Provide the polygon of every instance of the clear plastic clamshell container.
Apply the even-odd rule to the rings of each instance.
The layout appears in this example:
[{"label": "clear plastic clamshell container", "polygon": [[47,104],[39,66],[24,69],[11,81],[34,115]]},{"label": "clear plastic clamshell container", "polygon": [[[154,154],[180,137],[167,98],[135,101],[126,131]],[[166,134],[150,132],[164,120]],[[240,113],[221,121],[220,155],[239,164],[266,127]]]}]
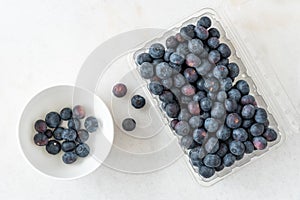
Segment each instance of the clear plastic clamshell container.
[{"label": "clear plastic clamshell container", "polygon": [[[170,29],[150,41],[148,41],[137,48],[131,60],[131,66],[136,69],[135,78],[140,81],[142,79],[140,75],[140,69],[141,65],[137,63],[137,56],[144,52],[148,53],[151,45],[155,43],[162,43],[166,48],[166,39],[179,33],[181,28],[190,24],[197,25],[197,21],[203,16],[207,16],[211,19],[212,23],[211,27],[217,28],[220,33],[220,43],[225,43],[231,48],[231,54],[229,58],[229,63],[236,63],[239,67],[239,74],[232,83],[233,87],[238,80],[245,80],[249,84],[250,90],[250,94],[254,96],[257,106],[266,110],[268,115],[269,127],[275,130],[278,134],[276,141],[268,142],[266,148],[262,150],[256,150],[251,153],[246,154],[232,165],[214,173],[214,175],[208,178],[199,175],[197,166],[193,166],[189,157],[189,148],[182,147],[187,166],[200,184],[207,186],[212,184],[220,180],[280,145],[285,139],[288,134],[299,131],[297,120],[299,120],[299,115],[293,105],[290,101],[284,89],[278,80],[278,77],[271,64],[262,59],[256,52],[252,45],[247,45],[254,41],[250,34],[240,36],[232,20],[238,20],[229,14],[231,13],[226,11],[226,4],[212,3],[212,7],[203,9],[174,26]],[[166,124],[170,124],[173,118],[168,117],[162,106],[159,96],[151,94],[147,85],[152,81],[161,81],[161,78],[153,77],[150,79],[143,79],[143,87],[152,105],[155,105],[155,110],[161,118]],[[179,88],[174,91],[170,89],[176,97],[181,109],[188,107],[182,98],[182,93],[178,92]],[[217,64],[211,64],[209,72],[203,72],[199,77],[205,80],[210,79],[213,75],[211,72]],[[208,132],[203,141],[202,147],[204,147],[207,141],[211,137],[216,137],[216,132]],[[166,130],[175,137],[178,137],[178,142],[180,143],[182,136],[177,135],[171,126]],[[225,115],[218,119],[219,127],[227,123]],[[197,56],[201,58],[202,63],[208,60],[207,54]],[[172,77],[180,73],[173,68]],[[217,98],[214,101],[214,94],[210,94],[213,103],[218,102]],[[192,136],[194,128],[191,128],[188,135]],[[246,127],[248,138],[252,137]],[[182,120],[190,118],[188,116],[182,116]],[[194,99],[190,97],[185,99],[187,101]],[[190,83],[196,88],[196,84]],[[219,89],[216,93],[225,89]],[[219,140],[221,144],[226,142]],[[188,67],[183,64],[183,68]],[[153,65],[155,70],[157,65]],[[265,123],[265,131],[267,126]],[[203,124],[201,127],[205,129]]]}]

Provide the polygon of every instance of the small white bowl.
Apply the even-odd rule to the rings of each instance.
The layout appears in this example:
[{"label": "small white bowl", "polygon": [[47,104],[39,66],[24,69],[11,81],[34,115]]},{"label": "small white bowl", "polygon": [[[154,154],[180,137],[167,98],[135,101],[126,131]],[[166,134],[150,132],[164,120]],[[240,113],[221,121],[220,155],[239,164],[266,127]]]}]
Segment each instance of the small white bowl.
[{"label": "small white bowl", "polygon": [[[43,174],[50,177],[65,180],[76,179],[87,175],[97,169],[107,157],[113,144],[114,130],[113,121],[109,110],[104,103],[99,97],[88,91],[74,86],[57,86],[46,89],[38,94],[28,103],[23,112],[19,124],[18,138],[21,150],[26,158],[33,167]],[[84,158],[78,158],[76,162],[68,165],[63,163],[62,158],[63,151],[56,155],[48,154],[44,146],[38,146],[33,142],[33,138],[36,133],[34,126],[35,121],[39,119],[45,119],[46,114],[51,111],[55,111],[59,113],[62,108],[67,107],[71,108],[75,105],[83,105],[86,111],[86,117],[93,116],[97,118],[99,123],[99,127],[96,132],[90,133],[90,137],[86,143],[90,146],[90,154]],[[83,127],[84,120],[81,120],[81,126]]]}]

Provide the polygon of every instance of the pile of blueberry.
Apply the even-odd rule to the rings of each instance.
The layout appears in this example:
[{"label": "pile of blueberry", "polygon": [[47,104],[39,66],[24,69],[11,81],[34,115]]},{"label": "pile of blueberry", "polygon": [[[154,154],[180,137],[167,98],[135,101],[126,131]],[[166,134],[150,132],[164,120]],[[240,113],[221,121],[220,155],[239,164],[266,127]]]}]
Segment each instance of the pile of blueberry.
[{"label": "pile of blueberry", "polygon": [[211,178],[215,173],[233,165],[235,161],[243,158],[244,154],[249,154],[256,150],[264,150],[269,142],[277,140],[277,133],[270,127],[265,109],[258,107],[255,98],[251,95],[248,83],[244,80],[235,80],[239,73],[239,66],[229,60],[231,51],[228,45],[220,41],[220,33],[218,29],[211,27],[211,19],[205,16],[200,18],[196,25],[190,24],[181,28],[179,33],[166,39],[165,44],[155,43],[150,46],[149,51],[138,55],[136,61],[141,76],[148,81],[148,89],[153,95],[157,95],[161,103],[161,108],[170,119],[170,126],[180,138],[180,143],[183,148],[188,150],[191,163],[203,178]]},{"label": "pile of blueberry", "polygon": [[[73,109],[67,107],[62,109],[60,113],[54,112],[50,112],[46,115],[45,120],[40,119],[35,122],[34,127],[37,132],[34,136],[34,143],[39,146],[46,146],[46,151],[50,154],[54,155],[58,154],[62,150],[64,153],[62,159],[64,163],[69,164],[74,163],[78,157],[85,157],[89,154],[90,150],[89,146],[85,143],[89,137],[89,133],[95,132],[98,127],[98,122],[96,118],[92,116],[88,117],[84,120],[84,125],[85,129],[81,129],[81,120],[85,119],[86,113],[84,107],[80,105],[76,105]],[[63,120],[67,124],[66,127],[63,127]]]}]

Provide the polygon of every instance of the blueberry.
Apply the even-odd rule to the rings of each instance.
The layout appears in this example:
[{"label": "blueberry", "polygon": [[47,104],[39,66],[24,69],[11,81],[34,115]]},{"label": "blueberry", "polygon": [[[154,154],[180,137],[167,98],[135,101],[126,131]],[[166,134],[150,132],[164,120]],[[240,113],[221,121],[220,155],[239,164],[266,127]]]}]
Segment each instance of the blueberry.
[{"label": "blueberry", "polygon": [[176,52],[175,52],[171,54],[170,57],[170,62],[172,62],[172,63],[180,65],[183,64],[185,58],[184,55],[180,54]]},{"label": "blueberry", "polygon": [[172,89],[171,87],[171,92],[173,95],[174,99],[178,98],[182,95],[180,89],[173,87]]},{"label": "blueberry", "polygon": [[193,68],[186,68],[184,71],[184,76],[188,82],[192,82],[190,83],[197,81],[198,79],[198,75],[195,69]]},{"label": "blueberry", "polygon": [[192,137],[190,135],[186,135],[186,136],[181,137],[180,144],[181,146],[187,149],[190,149],[193,145],[194,142]]},{"label": "blueberry", "polygon": [[62,151],[66,152],[73,151],[75,149],[76,145],[77,144],[73,141],[64,141],[61,145],[61,147]]},{"label": "blueberry", "polygon": [[167,113],[168,117],[173,118],[177,117],[179,113],[180,109],[179,105],[176,103],[169,103],[169,105],[168,103],[166,107],[165,111],[166,109],[166,115]]},{"label": "blueberry", "polygon": [[209,32],[209,36],[212,37],[220,38],[220,34],[218,30],[219,29],[214,28],[210,28],[208,31]]},{"label": "blueberry", "polygon": [[264,131],[263,136],[266,140],[271,142],[276,140],[278,136],[275,130],[271,128],[267,128],[265,132]]},{"label": "blueberry", "polygon": [[168,63],[164,62],[161,63],[156,66],[156,74],[159,78],[164,79],[170,78],[172,75],[173,70],[172,69]]},{"label": "blueberry", "polygon": [[207,45],[212,49],[216,49],[219,45],[219,39],[216,37],[212,37],[207,40]]},{"label": "blueberry", "polygon": [[248,154],[252,153],[254,151],[254,147],[251,141],[246,141],[244,142],[245,148],[245,153]]},{"label": "blueberry", "polygon": [[214,154],[207,154],[203,160],[203,162],[207,167],[211,167],[212,168],[217,167],[221,164],[221,160],[219,156]]},{"label": "blueberry", "polygon": [[45,118],[45,121],[48,127],[53,128],[55,128],[59,126],[61,121],[61,119],[60,115],[56,112],[51,112],[47,114]]},{"label": "blueberry", "polygon": [[175,130],[175,128],[176,124],[180,121],[177,119],[173,119],[172,121],[171,119],[170,126],[173,130]]},{"label": "blueberry", "polygon": [[225,167],[229,167],[233,165],[236,160],[236,158],[233,154],[229,153],[227,154],[223,157],[223,163]]},{"label": "blueberry", "polygon": [[80,157],[85,157],[90,153],[90,149],[88,145],[85,143],[80,143],[82,144],[78,144],[75,149],[76,154]]},{"label": "blueberry", "polygon": [[219,62],[216,63],[219,65],[227,66],[229,62],[229,59],[227,58],[221,58]]},{"label": "blueberry", "polygon": [[139,109],[143,107],[144,107],[144,106],[146,102],[146,100],[144,99],[145,98],[139,95],[134,95],[131,99],[131,104],[134,108]]},{"label": "blueberry", "polygon": [[211,70],[213,66],[207,59],[203,60],[202,59],[201,65],[198,67],[196,67],[196,71],[197,71],[199,75],[203,76],[206,75],[210,70],[211,72]]},{"label": "blueberry", "polygon": [[243,120],[242,125],[243,128],[247,129],[251,127],[254,122],[254,120],[253,119],[249,119],[247,120]]},{"label": "blueberry", "polygon": [[194,95],[196,91],[195,87],[189,84],[185,85],[181,88],[181,90],[182,94],[188,96],[193,96]]},{"label": "blueberry", "polygon": [[219,149],[219,142],[217,138],[216,137],[212,137],[208,139],[207,142],[206,142],[204,147],[205,147],[206,152],[211,153],[216,153]]},{"label": "blueberry", "polygon": [[193,40],[189,40],[188,43],[188,48],[190,52],[194,54],[199,55],[203,52],[203,44],[201,40],[197,39],[191,39]]},{"label": "blueberry", "polygon": [[59,153],[61,149],[61,145],[58,141],[54,140],[50,140],[46,146],[46,151],[50,154],[54,155]]},{"label": "blueberry", "polygon": [[238,76],[239,72],[239,68],[237,64],[235,63],[230,63],[227,65],[229,72],[230,79],[231,78],[233,79]]},{"label": "blueberry", "polygon": [[203,125],[203,121],[199,115],[195,116],[192,116],[189,120],[189,124],[191,127],[192,128],[198,128],[202,126]]},{"label": "blueberry", "polygon": [[61,132],[63,133],[61,134],[63,139],[69,141],[75,141],[76,137],[77,139],[77,134],[76,130],[72,129],[65,129]]},{"label": "blueberry", "polygon": [[262,108],[258,108],[256,111],[254,118],[256,122],[261,123],[265,123],[267,120],[267,112]]},{"label": "blueberry", "polygon": [[72,152],[67,152],[63,154],[62,159],[65,164],[70,164],[74,163],[77,159],[77,157],[76,153]]},{"label": "blueberry", "polygon": [[137,58],[137,63],[140,65],[145,62],[149,62],[150,64],[152,61],[152,60],[151,56],[147,53],[142,53],[138,55]]},{"label": "blueberry", "polygon": [[197,26],[202,26],[206,28],[209,28],[211,25],[211,21],[209,17],[205,16],[204,16],[200,18],[197,23]]},{"label": "blueberry", "polygon": [[228,73],[228,71],[227,67],[226,67],[222,65],[219,65],[215,66],[215,67],[213,71],[213,74],[215,78],[219,79],[223,79],[227,77]]},{"label": "blueberry", "polygon": [[236,159],[237,161],[242,159],[244,156],[244,154],[242,154],[237,156],[236,155]]},{"label": "blueberry", "polygon": [[182,37],[186,40],[190,40],[195,37],[194,28],[190,26],[186,26],[184,27],[183,27],[180,29],[180,33]]},{"label": "blueberry", "polygon": [[205,27],[201,26],[198,26],[194,28],[194,30],[196,34],[197,37],[202,40],[206,40],[207,39],[209,35],[208,31]]},{"label": "blueberry", "polygon": [[256,105],[255,98],[251,95],[245,95],[244,97],[243,95],[240,101],[241,104],[244,105],[249,104]]},{"label": "blueberry", "polygon": [[212,106],[212,100],[210,98],[206,97],[204,99],[203,97],[200,101],[200,106],[203,111],[207,111],[211,110]]},{"label": "blueberry", "polygon": [[196,83],[197,89],[201,91],[205,91],[204,85],[205,81],[204,78],[199,78],[199,79]]},{"label": "blueberry", "polygon": [[175,129],[176,133],[181,136],[184,136],[189,134],[190,132],[190,127],[188,123],[189,122],[184,121],[180,121],[176,124]]},{"label": "blueberry", "polygon": [[247,82],[243,80],[239,80],[238,82],[237,80],[236,87],[239,91],[240,91],[242,95],[246,95],[249,94],[250,90],[249,86]]},{"label": "blueberry", "polygon": [[195,166],[199,167],[203,165],[202,160],[202,159],[205,155],[204,149],[199,146],[195,148],[194,148],[189,151],[189,156],[192,164]]},{"label": "blueberry", "polygon": [[204,120],[210,117],[210,113],[208,112],[204,112],[200,115],[201,119],[203,119]]},{"label": "blueberry", "polygon": [[177,42],[181,43],[185,42],[185,40],[180,33],[177,33],[175,36],[175,37],[177,41]]},{"label": "blueberry", "polygon": [[85,120],[84,125],[87,131],[91,133],[91,132],[95,132],[97,130],[98,126],[98,121],[95,117],[89,116],[91,117],[87,117]]},{"label": "blueberry", "polygon": [[225,91],[221,91],[217,93],[217,101],[222,102],[224,102],[227,98],[227,93]]},{"label": "blueberry", "polygon": [[202,177],[207,178],[209,178],[213,176],[215,172],[215,170],[216,169],[205,166],[200,166],[199,169],[199,173]]},{"label": "blueberry", "polygon": [[231,55],[231,51],[227,44],[221,43],[218,48],[218,50],[222,57],[226,58],[230,56]]},{"label": "blueberry", "polygon": [[207,97],[211,99],[212,101],[216,101],[217,95],[217,93],[215,92],[208,92],[207,95]]},{"label": "blueberry", "polygon": [[199,144],[202,144],[207,137],[208,135],[206,131],[204,129],[200,128],[201,129],[195,129],[193,132],[193,140]]},{"label": "blueberry", "polygon": [[269,122],[270,123],[268,119],[264,122],[266,123],[263,123],[266,130],[269,126]]},{"label": "blueberry", "polygon": [[61,119],[64,120],[68,120],[72,118],[72,109],[68,108],[63,108],[60,113]]},{"label": "blueberry", "polygon": [[164,88],[160,83],[156,82],[151,82],[149,85],[149,89],[151,93],[155,95],[159,95],[162,94],[162,93],[164,89]]},{"label": "blueberry", "polygon": [[225,105],[224,103],[226,111],[231,112],[236,112],[237,110],[238,105],[235,99],[231,98],[229,98],[225,100]]},{"label": "blueberry", "polygon": [[255,112],[255,107],[253,105],[249,104],[245,105],[242,109],[241,114],[244,119],[250,119],[254,116]]},{"label": "blueberry", "polygon": [[178,42],[175,36],[171,36],[167,38],[166,41],[166,47],[168,48],[172,48],[173,49],[177,47],[178,46]]},{"label": "blueberry", "polygon": [[163,58],[164,61],[169,62],[170,61],[170,57],[172,53],[173,54],[175,50],[171,49],[170,49],[166,50],[166,51]]},{"label": "blueberry", "polygon": [[183,104],[188,104],[191,100],[192,102],[192,98],[188,96],[182,95],[179,100],[181,101],[178,103]]},{"label": "blueberry", "polygon": [[209,132],[215,132],[217,131],[219,127],[219,123],[218,120],[217,120],[213,118],[207,118],[204,123],[204,125],[205,129]]},{"label": "blueberry", "polygon": [[212,77],[213,78],[209,78],[205,79],[204,85],[204,89],[208,92],[217,92],[219,88],[219,82],[216,78]]},{"label": "blueberry", "polygon": [[57,140],[62,140],[62,133],[64,129],[65,128],[60,127],[56,127],[58,128],[54,129],[53,133],[53,137]]},{"label": "blueberry", "polygon": [[201,62],[201,59],[199,57],[192,53],[188,54],[186,56],[186,65],[190,67],[196,67],[200,66]]},{"label": "blueberry", "polygon": [[134,119],[130,118],[127,118],[123,120],[122,124],[122,128],[126,131],[133,131],[135,129],[136,125],[136,123]]},{"label": "blueberry", "polygon": [[234,89],[229,90],[228,93],[228,97],[231,98],[235,99],[238,103],[239,102],[241,98],[241,94],[239,90],[232,88]]},{"label": "blueberry", "polygon": [[213,50],[209,52],[208,57],[209,62],[214,64],[218,62],[219,62],[220,58],[221,60],[221,56],[219,52],[220,51],[214,50]]},{"label": "blueberry", "polygon": [[235,140],[244,142],[245,141],[248,139],[248,134],[245,129],[241,128],[236,128],[238,129],[234,129],[232,133],[233,140],[234,138]]},{"label": "blueberry", "polygon": [[256,137],[254,137],[252,141],[255,148],[255,149],[260,150],[261,150],[265,149],[267,145],[267,141],[264,137],[260,136]]},{"label": "blueberry", "polygon": [[84,107],[80,105],[76,105],[75,107],[74,105],[73,112],[73,118],[82,119],[85,117],[86,113],[85,109]]},{"label": "blueberry", "polygon": [[211,112],[211,117],[216,118],[218,119],[223,118],[226,113],[226,111],[223,103],[217,102],[215,102],[212,107]]},{"label": "blueberry", "polygon": [[70,119],[68,122],[68,128],[72,128],[72,129],[76,130],[80,129],[81,124],[79,120],[80,119],[72,118],[74,119]]},{"label": "blueberry", "polygon": [[263,134],[264,130],[264,125],[260,123],[254,123],[250,128],[249,133],[250,131],[251,135],[255,136],[259,136]]},{"label": "blueberry", "polygon": [[43,133],[49,138],[50,138],[54,135],[53,134],[52,130],[48,129]]},{"label": "blueberry", "polygon": [[185,86],[186,80],[183,75],[179,73],[180,74],[176,74],[173,78],[173,82],[175,87],[179,88],[183,86],[184,84]]},{"label": "blueberry", "polygon": [[242,122],[242,120],[240,116],[236,113],[230,113],[226,118],[226,125],[230,128],[234,129],[240,127]]},{"label": "blueberry", "polygon": [[140,73],[143,78],[148,79],[152,78],[154,75],[154,69],[153,64],[146,62],[144,62],[140,67]]},{"label": "blueberry", "polygon": [[237,155],[235,156],[241,155],[245,152],[245,148],[244,144],[240,141],[233,140],[235,141],[230,142],[229,147],[230,152],[235,155]]},{"label": "blueberry", "polygon": [[219,149],[216,153],[220,158],[224,157],[228,151],[228,148],[226,144],[224,143],[220,143],[219,145]]},{"label": "blueberry", "polygon": [[188,110],[189,109],[184,108],[182,110],[181,108],[178,118],[180,121],[188,121],[190,119],[191,115]]},{"label": "blueberry", "polygon": [[206,98],[206,93],[203,91],[199,91],[193,96],[193,100],[196,101],[202,101],[200,100],[204,98],[205,96]]},{"label": "blueberry", "polygon": [[220,90],[227,91],[231,89],[232,87],[232,82],[231,78],[227,77],[228,78],[222,79],[220,81]]},{"label": "blueberry", "polygon": [[43,120],[37,120],[34,125],[35,130],[39,133],[44,133],[47,129],[47,125],[45,121]]},{"label": "blueberry", "polygon": [[39,146],[43,146],[47,145],[48,141],[48,137],[43,133],[37,133],[37,135],[36,133],[34,137],[33,140],[34,138],[34,143]]},{"label": "blueberry", "polygon": [[83,143],[87,141],[89,137],[89,135],[88,131],[87,131],[83,129],[79,129],[77,132],[77,136],[76,141],[80,143]]},{"label": "blueberry", "polygon": [[167,103],[171,103],[174,102],[174,96],[172,92],[168,91],[165,91],[160,95],[159,96],[160,101]]},{"label": "blueberry", "polygon": [[158,58],[162,58],[165,52],[165,49],[163,45],[159,43],[155,43],[151,45],[149,49],[149,53],[151,57],[156,59]]},{"label": "blueberry", "polygon": [[226,126],[227,125],[223,125],[217,130],[216,135],[216,137],[221,140],[225,141],[230,138],[231,134],[231,129]]},{"label": "blueberry", "polygon": [[155,66],[165,61],[163,60],[165,59],[154,59],[152,62],[153,65]]},{"label": "blueberry", "polygon": [[[162,89],[166,88],[164,89],[171,89],[173,85],[173,80],[170,76],[170,78],[161,80],[161,83],[164,88]],[[157,91],[161,90],[155,86],[155,87],[151,89],[150,88],[150,92],[152,90],[153,92],[152,91],[153,94],[157,93],[159,92]],[[156,89],[154,90],[157,92],[153,93],[154,91],[153,89]],[[154,83],[158,83],[159,84],[158,82],[154,82]],[[157,95],[161,95],[159,94],[157,94]],[[162,92],[163,92],[162,90],[161,94]]]},{"label": "blueberry", "polygon": [[217,171],[218,172],[223,170],[225,166],[223,164],[219,165],[219,166],[214,168],[216,172]]},{"label": "blueberry", "polygon": [[127,88],[125,84],[121,83],[117,83],[119,84],[114,85],[112,91],[112,92],[114,95],[115,96],[119,98],[123,97],[125,96],[127,92]]},{"label": "blueberry", "polygon": [[188,43],[186,42],[182,43],[181,43],[177,46],[176,51],[178,53],[185,56],[190,53],[188,47]]}]

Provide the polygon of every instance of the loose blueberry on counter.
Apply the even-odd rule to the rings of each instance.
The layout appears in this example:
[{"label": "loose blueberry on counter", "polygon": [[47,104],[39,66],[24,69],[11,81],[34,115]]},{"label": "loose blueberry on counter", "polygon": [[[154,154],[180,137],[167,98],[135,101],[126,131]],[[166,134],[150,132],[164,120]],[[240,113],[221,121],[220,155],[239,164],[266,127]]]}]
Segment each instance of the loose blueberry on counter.
[{"label": "loose blueberry on counter", "polygon": [[48,129],[43,133],[49,138],[50,138],[54,135],[53,134],[52,130]]},{"label": "loose blueberry on counter", "polygon": [[188,122],[184,121],[179,121],[176,125],[175,127],[175,131],[178,135],[183,136],[184,136],[189,134],[191,129],[190,128],[190,124],[189,126]]},{"label": "loose blueberry on counter", "polygon": [[241,128],[236,128],[238,129],[234,129],[232,133],[232,136],[234,140],[241,141],[243,142],[247,140],[248,138],[248,134],[245,129]]},{"label": "loose blueberry on counter", "polygon": [[219,156],[214,154],[208,154],[204,157],[203,161],[204,165],[208,166],[206,167],[210,167],[212,168],[217,167],[221,164],[221,160]]},{"label": "loose blueberry on counter", "polygon": [[231,51],[227,44],[223,43],[221,43],[218,48],[218,50],[222,57],[225,58],[229,57],[231,55]]},{"label": "loose blueberry on counter", "polygon": [[212,37],[220,38],[220,34],[218,30],[219,29],[214,28],[210,28],[208,31],[209,32],[209,36]]},{"label": "loose blueberry on counter", "polygon": [[209,178],[213,176],[215,172],[215,169],[205,166],[200,166],[199,169],[199,174],[205,178]]},{"label": "loose blueberry on counter", "polygon": [[267,128],[265,132],[264,131],[263,136],[267,141],[271,142],[276,140],[278,136],[275,130],[271,128]]},{"label": "loose blueberry on counter", "polygon": [[59,114],[56,112],[51,112],[47,114],[45,118],[45,121],[48,127],[53,128],[55,128],[59,126],[61,122],[61,118]]},{"label": "loose blueberry on counter", "polygon": [[69,120],[67,126],[68,124],[68,128],[70,128],[76,130],[80,129],[81,125],[80,120],[76,118],[71,119]]},{"label": "loose blueberry on counter", "polygon": [[180,30],[180,33],[182,37],[186,40],[190,40],[195,37],[194,28],[195,27],[189,26],[184,26],[186,27],[182,27]]},{"label": "loose blueberry on counter", "polygon": [[199,39],[203,40],[203,41],[207,39],[209,35],[208,31],[205,27],[201,26],[198,26],[194,28],[194,30],[196,34],[196,35]]},{"label": "loose blueberry on counter", "polygon": [[200,18],[197,23],[197,26],[202,26],[206,28],[209,28],[211,25],[211,21],[209,17],[205,16],[204,16]]},{"label": "loose blueberry on counter", "polygon": [[79,119],[83,119],[85,117],[86,113],[85,109],[84,107],[80,105],[76,105],[73,109],[73,117]]},{"label": "loose blueberry on counter", "polygon": [[118,84],[114,85],[112,91],[113,95],[119,98],[123,97],[125,96],[127,92],[127,88],[125,84],[121,83],[116,83]]},{"label": "loose blueberry on counter", "polygon": [[165,110],[167,115],[171,118],[176,118],[178,115],[180,111],[180,108],[178,104],[176,103],[169,103],[168,105],[167,103]]},{"label": "loose blueberry on counter", "polygon": [[235,63],[230,63],[227,65],[229,72],[230,79],[231,78],[233,79],[239,75],[239,68],[237,64]]},{"label": "loose blueberry on counter", "polygon": [[55,155],[59,153],[61,149],[61,145],[58,141],[54,140],[50,140],[46,146],[46,151],[50,154]]},{"label": "loose blueberry on counter", "polygon": [[141,64],[140,69],[140,74],[143,78],[148,79],[152,78],[154,75],[154,68],[153,64],[152,64],[148,62],[145,62]]},{"label": "loose blueberry on counter", "polygon": [[265,109],[261,108],[258,108],[256,111],[254,118],[256,122],[261,123],[265,123],[267,120],[267,111],[266,113]]},{"label": "loose blueberry on counter", "polygon": [[123,120],[122,124],[122,128],[126,131],[133,131],[135,129],[136,125],[136,123],[134,119],[130,118],[127,118]]},{"label": "loose blueberry on counter", "polygon": [[217,130],[216,135],[216,137],[221,140],[225,141],[230,138],[231,134],[231,129],[226,126],[227,125],[223,125]]},{"label": "loose blueberry on counter", "polygon": [[34,138],[34,143],[39,146],[43,146],[47,145],[48,141],[48,137],[43,133],[37,133],[37,135],[36,133],[34,137],[33,140]]},{"label": "loose blueberry on counter", "polygon": [[61,150],[65,152],[73,151],[75,149],[76,145],[77,144],[73,141],[64,141],[61,145]]},{"label": "loose blueberry on counter", "polygon": [[199,57],[192,53],[188,54],[187,53],[185,60],[186,58],[186,62],[185,62],[187,66],[192,67],[199,67],[201,63],[201,59]]},{"label": "loose blueberry on counter", "polygon": [[220,158],[224,157],[228,151],[228,148],[226,144],[224,143],[220,143],[219,145],[219,149],[216,153]]},{"label": "loose blueberry on counter", "polygon": [[242,155],[245,151],[245,147],[243,143],[239,141],[235,141],[235,140],[231,142],[230,141],[229,148],[230,152],[235,155],[237,156]]},{"label": "loose blueberry on counter", "polygon": [[239,91],[240,91],[242,95],[248,95],[250,91],[250,89],[248,83],[244,80],[239,80],[238,82],[237,80],[236,87]]},{"label": "loose blueberry on counter", "polygon": [[223,163],[225,167],[229,167],[233,165],[236,160],[236,158],[233,154],[229,153],[227,154],[223,157]]},{"label": "loose blueberry on counter", "polygon": [[62,139],[69,141],[75,141],[76,137],[77,139],[77,134],[76,130],[72,129],[64,129],[62,132],[61,137],[62,135]]},{"label": "loose blueberry on counter", "polygon": [[138,55],[137,58],[137,63],[140,65],[145,62],[149,62],[150,64],[152,61],[152,60],[151,56],[147,53],[142,53]]},{"label": "loose blueberry on counter", "polygon": [[64,128],[62,127],[56,127],[58,128],[54,129],[53,133],[53,137],[57,140],[62,140],[63,138],[62,137],[62,133],[64,130]]},{"label": "loose blueberry on counter", "polygon": [[90,149],[88,145],[85,143],[80,143],[82,144],[78,144],[75,149],[76,154],[80,157],[85,157],[90,153]]},{"label": "loose blueberry on counter", "polygon": [[77,159],[77,157],[76,153],[72,152],[67,152],[63,154],[62,159],[65,164],[70,164],[74,163]]},{"label": "loose blueberry on counter", "polygon": [[39,133],[44,133],[47,129],[47,125],[45,121],[43,120],[37,120],[34,125],[35,130]]},{"label": "loose blueberry on counter", "polygon": [[226,111],[231,112],[229,113],[233,112],[236,112],[237,110],[238,105],[235,99],[231,98],[229,98],[225,100],[225,107]]},{"label": "loose blueberry on counter", "polygon": [[203,44],[201,40],[197,39],[191,39],[193,40],[189,40],[188,43],[188,48],[190,52],[194,54],[199,55],[203,52],[204,48],[203,50]]},{"label": "loose blueberry on counter", "polygon": [[84,126],[85,127],[87,131],[91,133],[96,131],[97,130],[99,125],[98,126],[98,121],[95,117],[91,116],[89,117],[88,117],[85,119]]},{"label": "loose blueberry on counter", "polygon": [[221,57],[220,52],[216,50],[211,50],[213,51],[210,51],[208,55],[208,59],[210,63],[214,64],[220,61]]},{"label": "loose blueberry on counter", "polygon": [[266,148],[267,144],[267,142],[265,138],[261,136],[256,136],[258,137],[254,137],[252,141],[255,148],[255,149],[260,150],[262,150]]},{"label": "loose blueberry on counter", "polygon": [[139,95],[134,95],[131,99],[131,104],[134,108],[139,109],[143,107],[144,107],[144,106],[146,102],[146,100],[144,99],[145,98]]},{"label": "loose blueberry on counter", "polygon": [[260,123],[254,123],[250,128],[249,133],[250,131],[251,135],[255,136],[259,136],[263,134],[264,130],[264,125]]},{"label": "loose blueberry on counter", "polygon": [[251,119],[255,114],[255,107],[253,105],[249,104],[245,105],[242,109],[241,114],[244,119]]},{"label": "loose blueberry on counter", "polygon": [[76,141],[80,143],[83,143],[87,141],[89,137],[89,133],[85,130],[83,129],[79,129],[77,132],[77,136]]},{"label": "loose blueberry on counter", "polygon": [[159,43],[155,43],[151,45],[149,49],[149,53],[151,57],[156,59],[158,58],[162,58],[165,52],[165,49],[163,45]]},{"label": "loose blueberry on counter", "polygon": [[171,36],[167,38],[166,41],[166,46],[168,49],[172,48],[170,49],[174,49],[178,46],[178,42],[175,36]]},{"label": "loose blueberry on counter", "polygon": [[216,153],[219,149],[219,142],[217,138],[215,137],[210,137],[205,144],[205,146],[204,146],[207,153]]},{"label": "loose blueberry on counter", "polygon": [[195,129],[193,132],[193,140],[199,144],[203,144],[203,141],[207,138],[208,134],[207,133],[204,129],[200,128],[199,129]]},{"label": "loose blueberry on counter", "polygon": [[216,49],[219,45],[219,39],[216,37],[212,37],[207,40],[207,45],[212,49]]},{"label": "loose blueberry on counter", "polygon": [[250,141],[246,141],[244,142],[245,148],[245,153],[248,154],[252,153],[254,150],[254,146],[252,142]]},{"label": "loose blueberry on counter", "polygon": [[205,129],[209,132],[213,132],[213,133],[217,131],[219,127],[219,123],[218,120],[217,120],[213,118],[207,118],[204,123],[204,125]]},{"label": "loose blueberry on counter", "polygon": [[68,120],[72,118],[72,109],[68,108],[63,108],[60,113],[61,119],[64,120]]}]

